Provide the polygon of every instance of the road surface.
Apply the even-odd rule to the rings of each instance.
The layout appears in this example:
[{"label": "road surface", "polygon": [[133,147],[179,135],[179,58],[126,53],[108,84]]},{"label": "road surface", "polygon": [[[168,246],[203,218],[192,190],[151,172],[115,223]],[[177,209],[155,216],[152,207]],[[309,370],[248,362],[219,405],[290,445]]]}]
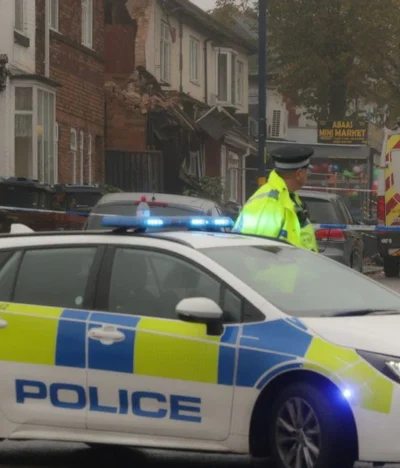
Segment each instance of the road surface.
[{"label": "road surface", "polygon": [[[74,468],[91,464],[110,467],[117,466],[122,468],[126,467],[145,468],[185,468],[189,465],[193,468],[207,468],[211,467],[220,468],[267,468],[267,464],[259,462],[253,464],[248,457],[221,455],[199,454],[175,452],[151,451],[139,451],[121,448],[97,449],[91,449],[82,444],[73,444],[30,442],[2,442],[0,446],[0,468],[36,468],[40,467],[53,468]],[[374,276],[375,280],[393,289],[400,292],[400,278],[388,279],[379,274]],[[362,465],[358,464],[357,468],[369,467],[372,465]],[[400,465],[390,465],[391,468],[400,468]]]}]

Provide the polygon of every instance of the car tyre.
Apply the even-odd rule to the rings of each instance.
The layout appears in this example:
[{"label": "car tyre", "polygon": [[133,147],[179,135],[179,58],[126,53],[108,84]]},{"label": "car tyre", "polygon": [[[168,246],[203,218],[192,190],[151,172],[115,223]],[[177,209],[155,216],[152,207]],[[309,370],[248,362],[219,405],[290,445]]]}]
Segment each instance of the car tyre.
[{"label": "car tyre", "polygon": [[270,451],[274,460],[276,468],[295,468],[299,467],[310,468],[352,468],[356,460],[349,444],[351,439],[341,427],[342,422],[337,409],[332,403],[331,392],[322,391],[310,384],[304,383],[295,383],[280,392],[272,404],[268,428],[268,439]]},{"label": "car tyre", "polygon": [[384,259],[384,266],[383,264],[385,276],[390,278],[399,276],[400,269],[400,265],[398,260],[396,258],[386,257]]}]

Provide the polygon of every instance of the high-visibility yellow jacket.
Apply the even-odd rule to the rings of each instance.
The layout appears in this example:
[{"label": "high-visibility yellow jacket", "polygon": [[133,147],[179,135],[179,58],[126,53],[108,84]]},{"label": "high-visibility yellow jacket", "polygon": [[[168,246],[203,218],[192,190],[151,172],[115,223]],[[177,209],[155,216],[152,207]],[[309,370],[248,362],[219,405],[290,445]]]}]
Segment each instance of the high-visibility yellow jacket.
[{"label": "high-visibility yellow jacket", "polygon": [[296,210],[302,210],[303,206],[301,201],[296,193],[292,198],[284,180],[278,175],[276,171],[272,171],[266,184],[261,187],[248,201],[243,208],[237,220],[233,231],[240,232],[244,234],[252,234],[275,238],[286,241],[298,247],[301,247],[318,253],[318,246],[312,224],[306,219],[302,226],[297,215]]}]

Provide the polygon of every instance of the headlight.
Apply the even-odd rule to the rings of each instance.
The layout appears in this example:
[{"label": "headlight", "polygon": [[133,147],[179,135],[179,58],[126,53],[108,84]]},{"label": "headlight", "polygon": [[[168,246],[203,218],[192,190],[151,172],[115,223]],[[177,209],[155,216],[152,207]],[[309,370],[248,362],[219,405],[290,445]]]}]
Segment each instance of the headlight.
[{"label": "headlight", "polygon": [[371,365],[384,375],[390,379],[400,383],[400,357],[385,355],[364,351],[357,350],[357,353]]}]

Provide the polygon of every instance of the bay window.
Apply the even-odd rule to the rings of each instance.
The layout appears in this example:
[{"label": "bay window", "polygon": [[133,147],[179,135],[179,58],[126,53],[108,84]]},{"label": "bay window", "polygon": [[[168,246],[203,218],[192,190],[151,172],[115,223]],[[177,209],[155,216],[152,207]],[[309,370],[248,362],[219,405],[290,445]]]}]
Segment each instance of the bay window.
[{"label": "bay window", "polygon": [[215,50],[216,62],[216,94],[218,103],[228,106],[235,106],[237,102],[237,56],[235,52],[230,49],[219,48]]},{"label": "bay window", "polygon": [[37,179],[43,183],[52,184],[56,183],[55,128],[56,124],[55,119],[55,94],[51,91],[39,87],[34,85],[30,86],[22,86],[16,85],[15,90],[14,165],[15,176]]},{"label": "bay window", "polygon": [[244,72],[244,63],[238,60],[237,65],[237,101],[240,105],[244,103],[244,81],[245,77]]}]

